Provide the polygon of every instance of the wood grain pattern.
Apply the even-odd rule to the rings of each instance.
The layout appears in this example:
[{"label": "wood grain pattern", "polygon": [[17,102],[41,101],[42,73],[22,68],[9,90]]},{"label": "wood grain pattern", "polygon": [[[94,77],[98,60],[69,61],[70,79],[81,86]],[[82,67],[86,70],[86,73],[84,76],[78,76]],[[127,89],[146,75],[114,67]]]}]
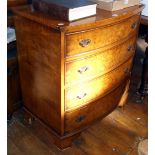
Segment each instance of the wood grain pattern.
[{"label": "wood grain pattern", "polygon": [[[140,15],[136,15],[123,22],[118,23],[111,26],[107,26],[102,28],[97,28],[93,30],[85,31],[87,32],[68,34],[66,36],[66,56],[69,56],[78,54],[94,49],[106,46],[124,38],[126,38],[129,34],[134,33],[137,31],[139,23],[138,22],[140,17],[138,16]],[[81,46],[80,43],[82,41],[86,39],[90,39],[90,43],[84,47]]]},{"label": "wood grain pattern", "polygon": [[14,11],[16,14],[25,18],[27,18],[36,22],[50,27],[55,29],[69,33],[72,32],[81,31],[90,29],[107,25],[115,24],[127,19],[137,14],[140,14],[144,7],[144,5],[135,6],[124,9],[117,11],[112,12],[103,10],[104,9],[97,9],[97,13],[95,17],[89,17],[84,19],[78,20],[74,22],[67,22],[53,18],[50,16],[37,12],[36,13],[31,5],[27,6],[23,6],[19,8],[14,9]]},{"label": "wood grain pattern", "polygon": [[61,58],[60,53],[60,33],[56,31],[48,29],[49,28],[20,17],[16,17],[15,23],[17,39],[18,56],[21,84],[23,96],[24,104],[27,108],[41,119],[50,126],[58,132],[60,132],[61,125],[60,121],[62,120],[58,114],[59,110],[60,98],[60,89],[57,89],[58,87],[60,88],[60,62]]},{"label": "wood grain pattern", "polygon": [[87,56],[77,59],[67,62],[66,61],[65,71],[66,69],[65,76],[65,87],[69,87],[67,86],[70,85],[87,80],[89,78],[93,78],[102,74],[104,74],[116,68],[121,64],[127,61],[130,57],[134,55],[135,50],[135,46],[136,36],[133,36],[121,44],[111,49],[104,51],[102,48],[97,50],[97,54],[96,51],[94,51],[88,56]]},{"label": "wood grain pattern", "polygon": [[72,112],[67,112],[65,115],[65,130],[68,134],[69,133],[76,130],[80,129],[83,127],[85,127],[91,123],[104,116],[105,116],[113,110],[117,105],[119,101],[121,96],[124,89],[124,83],[117,88],[113,91],[107,95],[105,97],[95,101],[85,107],[76,110],[70,111]]},{"label": "wood grain pattern", "polygon": [[[117,16],[103,10],[97,10],[96,20],[84,19],[72,23],[68,23],[61,20],[57,20],[52,17],[42,14],[34,10],[31,5],[13,9],[16,16],[15,21],[17,38],[18,56],[20,75],[24,103],[24,107],[48,126],[54,138],[54,142],[61,150],[69,146],[76,135],[80,133],[85,125],[95,121],[100,116],[104,116],[112,111],[118,104],[124,90],[125,85],[124,80],[129,79],[134,53],[134,49],[130,48],[128,44],[134,44],[135,48],[135,37],[136,37],[139,25],[140,13],[143,8],[143,6],[132,7],[132,8],[117,12]],[[88,65],[97,66],[94,68],[100,68],[93,71],[86,76],[89,78],[84,81],[78,78],[73,79],[74,75],[71,72],[66,76],[67,63],[71,62],[78,62],[76,66],[81,68],[82,60],[87,60]],[[74,117],[76,116],[76,121],[80,122],[86,118],[80,114],[89,112],[89,115],[82,125],[75,124]],[[89,108],[81,108],[89,102]],[[69,86],[69,84],[79,80],[75,85]],[[75,67],[70,65],[68,71]],[[75,133],[70,132],[79,129],[79,131]],[[76,61],[77,55],[81,60]],[[65,86],[67,80],[69,88]],[[86,68],[82,68],[82,71],[88,70]],[[103,66],[105,66],[104,70],[101,69]],[[99,114],[95,116],[96,112]]]},{"label": "wood grain pattern", "polygon": [[77,85],[76,85],[65,90],[65,102],[66,110],[70,110],[82,106],[91,102],[97,99],[98,98],[103,96],[120,85],[124,79],[130,76],[130,72],[132,64],[132,60],[133,60],[132,58],[129,60],[124,64],[120,66],[116,69],[107,74],[104,75],[90,81],[87,81],[87,83],[82,83],[82,82]]},{"label": "wood grain pattern", "polygon": [[[71,147],[62,151],[56,147],[53,143],[53,139],[52,137],[51,130],[46,130],[45,126],[43,126],[41,122],[37,119],[30,126],[23,124],[22,118],[23,114],[21,109],[14,113],[12,121],[8,125],[8,130],[7,138],[8,142],[7,145],[7,149],[8,155],[35,155],[39,152],[42,155],[94,155],[127,155],[138,155],[137,147],[139,142],[143,139],[147,138],[148,116],[148,102],[146,97],[143,104],[136,104],[136,96],[134,96],[136,85],[135,87],[135,82],[140,81],[140,74],[137,74],[137,70],[141,69],[141,63],[135,63],[133,68],[135,71],[134,73],[133,71],[131,85],[129,92],[129,98],[126,105],[122,108],[116,108],[113,112],[103,119],[97,123],[96,123],[81,133],[81,136],[73,142]],[[136,53],[142,57],[141,52]],[[117,112],[117,117],[115,116]]]},{"label": "wood grain pattern", "polygon": [[[120,155],[125,154],[134,155],[138,155],[137,149],[137,145],[143,138],[147,138],[147,129],[146,131],[147,125],[147,102],[145,99],[144,104],[138,104],[132,100],[135,97],[130,95],[128,102],[123,109],[118,108],[113,112],[109,115],[97,123],[96,123],[84,131],[82,133],[80,137],[73,142],[71,147],[62,151],[58,149],[54,144],[53,146],[53,140],[50,131],[46,130],[42,124],[37,120],[33,123],[31,127],[22,124],[21,117],[22,113],[21,111],[15,112],[13,118],[13,122],[8,125],[8,155],[36,155],[37,152],[42,152],[42,155],[52,154],[61,155],[103,155],[103,154],[110,155]],[[115,114],[116,110],[119,116],[115,119]],[[126,118],[122,122],[117,120],[121,120],[122,116]],[[136,127],[129,123],[135,121]],[[133,89],[130,89],[130,94],[133,93]],[[135,118],[139,117],[142,119],[138,120]],[[124,125],[125,121],[128,125]]]}]

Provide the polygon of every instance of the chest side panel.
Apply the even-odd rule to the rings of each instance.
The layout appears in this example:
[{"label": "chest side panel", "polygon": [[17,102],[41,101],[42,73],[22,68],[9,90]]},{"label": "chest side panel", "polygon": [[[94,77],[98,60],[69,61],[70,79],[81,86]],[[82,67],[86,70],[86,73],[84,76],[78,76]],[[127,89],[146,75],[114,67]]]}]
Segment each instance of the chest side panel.
[{"label": "chest side panel", "polygon": [[22,91],[24,103],[25,107],[29,109],[32,113],[39,117],[42,121],[49,125],[57,132],[59,132],[61,127],[59,111],[60,105],[60,96],[61,66],[61,51],[60,53],[61,47],[61,34],[57,31],[27,19],[18,16],[15,20],[17,40],[18,56],[20,75]]}]

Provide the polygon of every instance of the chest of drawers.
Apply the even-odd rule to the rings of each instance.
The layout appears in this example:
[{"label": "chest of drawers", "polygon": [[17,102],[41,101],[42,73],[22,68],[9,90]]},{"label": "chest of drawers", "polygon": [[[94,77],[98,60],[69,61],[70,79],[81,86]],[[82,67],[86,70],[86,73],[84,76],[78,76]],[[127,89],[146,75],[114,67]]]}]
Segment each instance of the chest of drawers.
[{"label": "chest of drawers", "polygon": [[84,129],[93,123],[109,114],[111,112],[119,105],[124,105],[127,95],[135,50],[135,45],[140,19],[140,14],[144,6],[136,6],[114,12],[110,12],[98,9],[96,16],[83,19],[70,23],[58,20],[58,19],[34,11],[32,6],[25,6],[15,9],[14,11],[16,15],[15,19],[18,53],[18,57],[20,74],[21,86],[25,109],[41,120],[50,130],[53,136],[54,142],[58,147],[62,149],[70,146],[73,139]]}]

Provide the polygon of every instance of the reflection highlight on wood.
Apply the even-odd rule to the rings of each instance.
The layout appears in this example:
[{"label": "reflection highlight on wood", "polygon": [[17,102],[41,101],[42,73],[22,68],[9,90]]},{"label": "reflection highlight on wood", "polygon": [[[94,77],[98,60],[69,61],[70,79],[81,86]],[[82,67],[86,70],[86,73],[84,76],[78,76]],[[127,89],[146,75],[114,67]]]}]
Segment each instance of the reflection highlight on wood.
[{"label": "reflection highlight on wood", "polygon": [[[74,23],[69,23],[58,20],[53,17],[34,11],[31,5],[29,6],[25,6],[14,9],[17,42],[19,67],[23,99],[24,101],[25,115],[28,119],[24,120],[31,120],[31,117],[37,117],[51,132],[53,136],[53,143],[62,150],[72,145],[72,140],[78,136],[83,129],[109,114],[111,112],[116,108],[125,90],[126,80],[130,80],[130,76],[135,49],[129,47],[135,47],[135,41],[137,36],[140,19],[140,12],[144,9],[142,5],[118,12],[119,16],[115,17],[103,10],[97,10],[96,21],[89,21],[85,24],[84,20],[80,20]],[[132,25],[136,23],[136,27]]]}]

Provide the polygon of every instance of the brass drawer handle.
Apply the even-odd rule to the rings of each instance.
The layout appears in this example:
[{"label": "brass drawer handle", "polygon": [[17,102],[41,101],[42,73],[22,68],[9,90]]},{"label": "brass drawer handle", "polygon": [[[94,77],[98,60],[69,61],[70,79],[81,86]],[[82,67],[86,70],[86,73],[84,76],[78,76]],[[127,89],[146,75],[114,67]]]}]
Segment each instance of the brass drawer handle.
[{"label": "brass drawer handle", "polygon": [[89,45],[91,42],[91,40],[89,39],[84,39],[80,41],[79,44],[81,47],[85,47]]},{"label": "brass drawer handle", "polygon": [[131,70],[130,72],[129,68],[126,68],[124,71],[125,75],[127,76],[131,75]]},{"label": "brass drawer handle", "polygon": [[87,71],[89,68],[88,66],[85,66],[81,68],[77,71],[81,74]]},{"label": "brass drawer handle", "polygon": [[76,122],[79,123],[83,121],[86,117],[87,116],[81,115],[78,117],[77,116]]},{"label": "brass drawer handle", "polygon": [[131,27],[132,29],[136,29],[137,27],[137,22],[136,22],[132,24]]},{"label": "brass drawer handle", "polygon": [[135,50],[134,45],[129,45],[128,47],[128,51],[134,51]]},{"label": "brass drawer handle", "polygon": [[87,94],[88,93],[84,93],[79,95],[78,94],[77,98],[80,99],[84,98]]}]

